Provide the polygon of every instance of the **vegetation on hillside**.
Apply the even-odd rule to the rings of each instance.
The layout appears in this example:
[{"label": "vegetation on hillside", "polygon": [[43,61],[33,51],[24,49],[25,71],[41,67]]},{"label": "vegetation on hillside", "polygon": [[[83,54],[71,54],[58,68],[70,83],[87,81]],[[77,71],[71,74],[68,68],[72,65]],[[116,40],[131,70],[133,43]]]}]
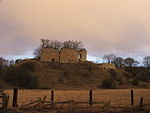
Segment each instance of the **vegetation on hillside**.
[{"label": "vegetation on hillside", "polygon": [[123,70],[124,69],[105,69],[98,67],[98,65],[91,62],[68,63],[59,63],[41,62],[37,60],[26,60],[9,67],[6,68],[1,74],[1,79],[6,82],[10,85],[15,87],[26,88],[44,88],[65,89],[93,89],[102,88],[106,89],[125,88],[149,88],[150,86],[149,81],[150,83],[150,69],[146,68],[131,67],[127,67]]},{"label": "vegetation on hillside", "polygon": [[[131,88],[131,87],[140,88],[140,87],[149,88],[150,86],[150,56],[145,56],[143,59],[143,63],[144,67],[138,67],[139,62],[137,61],[133,58],[129,57],[125,58],[112,54],[104,55],[103,60],[107,62],[107,63],[111,63],[116,65],[117,69],[105,69],[98,67],[98,65],[94,63],[90,62],[67,63],[45,62],[40,62],[39,57],[40,57],[41,49],[44,48],[54,48],[58,50],[62,48],[73,48],[77,50],[83,49],[83,45],[81,41],[67,41],[63,42],[57,41],[52,41],[45,39],[41,39],[41,46],[34,51],[35,58],[31,60],[25,60],[17,59],[16,61],[12,60],[9,61],[1,57],[0,58],[0,77],[1,83],[6,84],[7,84],[13,87],[28,88],[57,88],[61,89],[70,88],[70,89],[75,88],[80,88],[84,89],[91,88]],[[4,87],[7,85],[4,85],[0,84],[0,87]]]},{"label": "vegetation on hillside", "polygon": [[36,76],[34,74],[35,68],[35,64],[31,62],[28,62],[24,63],[20,65],[16,66],[18,65],[14,66],[16,65],[8,67],[4,70],[1,73],[1,79],[8,83],[10,85],[15,87],[24,88],[38,88],[38,82]]}]

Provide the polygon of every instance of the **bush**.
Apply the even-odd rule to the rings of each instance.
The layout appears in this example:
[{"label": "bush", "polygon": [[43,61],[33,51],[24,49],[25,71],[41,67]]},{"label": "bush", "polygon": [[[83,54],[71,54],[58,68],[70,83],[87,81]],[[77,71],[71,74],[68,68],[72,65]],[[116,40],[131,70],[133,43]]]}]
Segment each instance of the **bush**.
[{"label": "bush", "polygon": [[37,88],[38,86],[37,78],[33,75],[34,74],[25,68],[21,66],[15,67],[13,66],[9,68],[6,72],[4,77],[3,78],[4,80],[8,82],[8,83],[12,85],[17,86],[24,88],[30,88],[28,89],[33,88]]},{"label": "bush", "polygon": [[20,65],[20,66],[24,68],[25,68],[30,71],[34,71],[35,69],[35,63],[33,62],[27,62]]},{"label": "bush", "polygon": [[116,82],[111,78],[106,78],[108,79],[104,79],[101,84],[101,88],[108,89],[112,89],[116,88]]},{"label": "bush", "polygon": [[120,86],[121,85],[123,84],[123,80],[120,76],[118,79],[117,77],[117,83],[118,81]]},{"label": "bush", "polygon": [[136,78],[131,81],[132,85],[138,86],[139,84],[139,82]]},{"label": "bush", "polygon": [[142,72],[136,75],[135,79],[138,80],[149,83],[150,81],[150,72],[146,71],[148,72],[144,71],[146,72]]},{"label": "bush", "polygon": [[89,78],[90,76],[90,74],[88,73],[84,73],[82,76],[86,78]]},{"label": "bush", "polygon": [[113,76],[112,77],[116,78],[117,74],[115,70],[113,69],[109,69],[109,73]]},{"label": "bush", "polygon": [[68,77],[69,75],[68,71],[64,71],[63,74],[64,77]]}]

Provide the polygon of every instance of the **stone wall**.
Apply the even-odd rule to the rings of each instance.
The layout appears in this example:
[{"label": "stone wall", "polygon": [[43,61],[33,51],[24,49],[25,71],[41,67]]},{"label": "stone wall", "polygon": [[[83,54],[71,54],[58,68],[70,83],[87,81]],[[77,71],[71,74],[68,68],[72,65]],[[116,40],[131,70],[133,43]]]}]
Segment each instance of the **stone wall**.
[{"label": "stone wall", "polygon": [[107,69],[116,69],[116,66],[114,64],[108,63],[104,63],[102,64],[98,64],[99,69],[100,68]]},{"label": "stone wall", "polygon": [[87,52],[84,48],[83,50],[79,50],[78,52],[79,56],[78,54],[79,60],[80,61],[86,61],[87,53]]},{"label": "stone wall", "polygon": [[59,51],[53,48],[43,48],[41,52],[40,61],[46,61],[55,62],[59,62]]},{"label": "stone wall", "polygon": [[79,50],[79,51],[72,48],[62,48],[60,51],[60,52],[57,50],[53,48],[43,48],[41,52],[40,61],[44,61],[57,62],[68,63],[72,63],[82,61],[86,61],[87,51],[85,49],[81,50]]},{"label": "stone wall", "polygon": [[60,62],[65,63],[69,63],[78,62],[79,61],[78,58],[78,51],[74,49],[70,48],[63,48],[62,50],[61,48],[60,55]]}]

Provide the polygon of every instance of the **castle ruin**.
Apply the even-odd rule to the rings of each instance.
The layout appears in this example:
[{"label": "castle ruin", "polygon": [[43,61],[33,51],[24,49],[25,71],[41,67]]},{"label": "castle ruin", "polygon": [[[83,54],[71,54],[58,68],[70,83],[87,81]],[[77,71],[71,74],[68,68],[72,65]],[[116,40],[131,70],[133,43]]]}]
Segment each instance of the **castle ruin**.
[{"label": "castle ruin", "polygon": [[78,50],[71,48],[62,48],[60,51],[56,49],[52,48],[42,48],[40,57],[40,61],[56,62],[67,63],[73,63],[81,61],[86,61],[87,53],[88,52],[84,49]]}]

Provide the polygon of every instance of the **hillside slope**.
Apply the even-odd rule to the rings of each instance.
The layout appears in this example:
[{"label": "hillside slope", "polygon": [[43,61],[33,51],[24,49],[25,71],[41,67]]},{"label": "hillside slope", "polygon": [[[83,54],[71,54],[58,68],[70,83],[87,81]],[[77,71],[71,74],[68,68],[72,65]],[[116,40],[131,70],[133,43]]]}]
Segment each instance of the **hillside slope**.
[{"label": "hillside slope", "polygon": [[[88,89],[107,88],[149,88],[150,84],[149,81],[150,79],[148,75],[146,74],[150,72],[149,68],[146,72],[143,68],[143,70],[139,69],[138,71],[140,71],[137,73],[132,71],[136,69],[130,69],[128,68],[124,70],[118,69],[112,70],[114,69],[108,69],[99,68],[98,65],[91,62],[68,63],[59,63],[41,62],[37,60],[27,60],[15,65],[15,67],[19,67],[23,66],[29,70],[32,71],[33,75],[36,77],[38,84],[37,88],[42,88],[61,89]],[[146,78],[141,78],[144,77]]]}]

